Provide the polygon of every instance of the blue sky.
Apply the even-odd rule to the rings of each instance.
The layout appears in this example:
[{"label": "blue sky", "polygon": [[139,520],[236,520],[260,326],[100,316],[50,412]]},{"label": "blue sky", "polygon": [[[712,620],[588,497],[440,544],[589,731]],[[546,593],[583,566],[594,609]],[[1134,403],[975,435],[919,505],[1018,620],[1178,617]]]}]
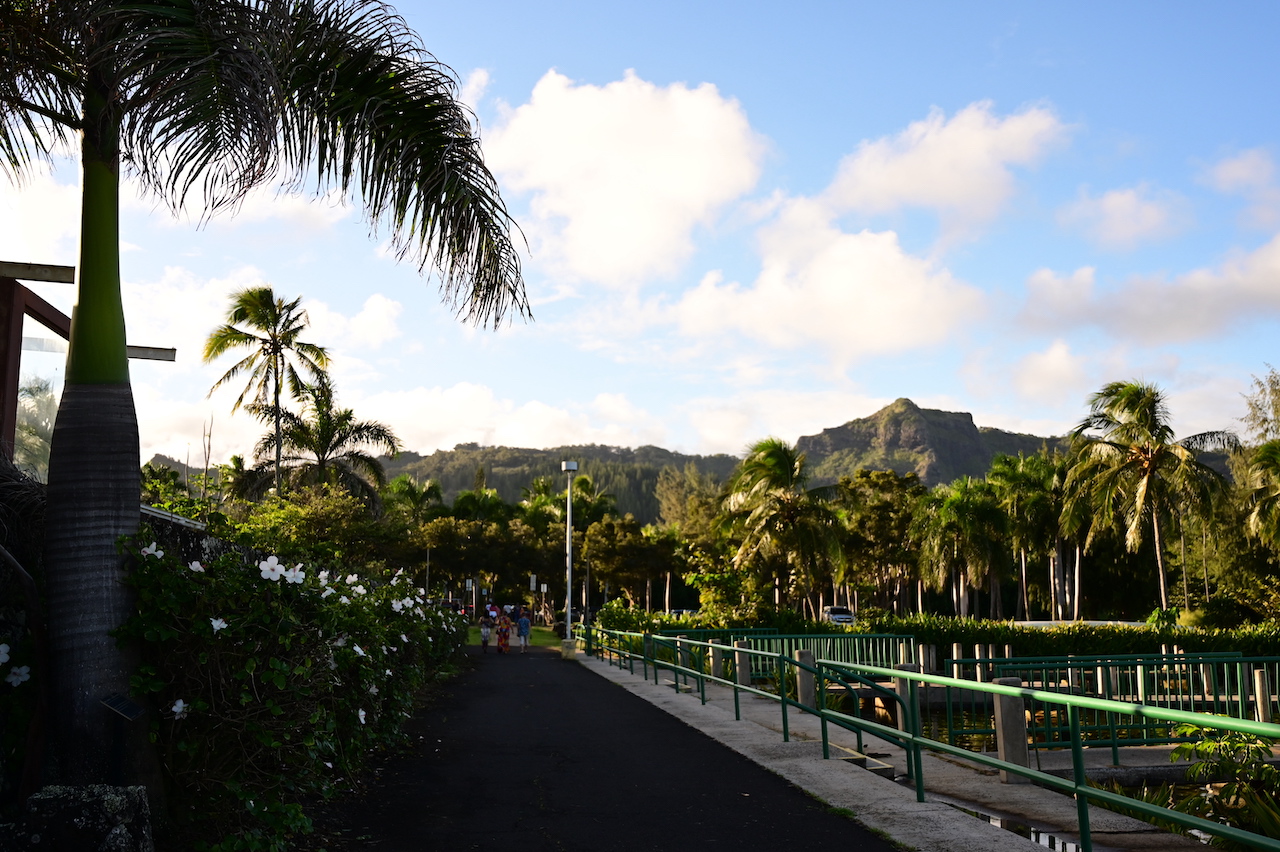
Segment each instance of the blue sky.
[{"label": "blue sky", "polygon": [[[200,458],[201,433],[212,420],[214,460],[249,451],[260,427],[247,415],[229,415],[233,392],[205,393],[228,364],[200,365],[199,349],[236,289],[264,282],[309,307],[313,341],[331,348],[340,402],[393,427],[409,449],[426,452],[464,442],[538,447],[587,442],[731,453],[770,433],[790,440],[869,414],[901,395],[925,406],[972,412],[980,425],[1059,435],[1083,417],[1087,395],[1109,380],[1142,378],[1168,389],[1178,433],[1233,427],[1252,375],[1265,372],[1280,315],[1280,125],[1271,104],[1280,70],[1272,43],[1280,11],[1274,4],[797,3],[477,3],[396,5],[433,54],[454,69],[482,127],[486,156],[530,245],[523,260],[535,321],[482,332],[457,323],[411,266],[395,264],[352,206],[266,192],[203,226],[130,195],[123,210],[124,274],[131,343],[178,347],[177,363],[133,365],[144,451]],[[74,264],[77,170],[66,162],[20,189],[0,186],[0,259]],[[39,285],[49,300],[70,307],[69,286]],[[31,370],[57,373],[57,358],[32,356]]]}]

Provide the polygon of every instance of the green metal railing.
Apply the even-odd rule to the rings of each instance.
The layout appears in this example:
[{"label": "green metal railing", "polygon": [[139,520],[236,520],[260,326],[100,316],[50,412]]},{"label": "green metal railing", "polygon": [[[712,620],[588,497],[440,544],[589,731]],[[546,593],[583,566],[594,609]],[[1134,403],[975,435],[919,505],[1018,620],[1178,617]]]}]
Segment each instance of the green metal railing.
[{"label": "green metal railing", "polygon": [[[1088,785],[1083,753],[1088,744],[1082,726],[1082,714],[1126,714],[1168,727],[1187,722],[1208,729],[1230,730],[1280,740],[1280,725],[1188,711],[1170,707],[1144,705],[1044,689],[1001,685],[818,657],[811,666],[785,654],[679,638],[585,628],[578,635],[610,662],[633,670],[638,657],[647,678],[651,666],[655,683],[660,683],[662,671],[669,672],[673,689],[696,690],[705,705],[707,681],[732,689],[735,719],[741,719],[740,694],[744,692],[775,700],[780,704],[783,741],[790,741],[789,711],[796,708],[820,718],[824,759],[830,757],[829,725],[855,732],[861,752],[864,732],[894,743],[905,749],[907,776],[913,781],[918,801],[925,801],[922,754],[926,748],[1034,780],[1039,785],[1071,795],[1076,801],[1081,850],[1092,852],[1088,803],[1109,805],[1272,852],[1280,852],[1280,841]],[[1072,756],[1072,777],[1067,779],[925,736],[922,732],[921,689],[962,689],[992,697],[1011,696],[1050,708],[1066,717]],[[895,728],[872,719],[828,708],[827,695],[832,686],[848,691],[870,690],[896,708],[901,727]],[[745,654],[753,671],[771,671],[758,688],[754,675],[749,686],[726,675]],[[800,671],[815,677],[815,707],[802,704],[795,686]],[[713,659],[720,659],[719,675],[708,668]],[[885,681],[896,681],[897,689],[885,687]]]},{"label": "green metal railing", "polygon": [[[947,661],[949,671],[971,672],[983,679],[1018,676],[1028,687],[1046,691],[1088,695],[1126,703],[1163,707],[1191,712],[1273,721],[1280,717],[1280,707],[1273,689],[1280,681],[1280,657],[1246,657],[1231,652],[1164,655],[1118,655],[1094,657],[963,659]],[[1081,732],[1091,746],[1109,746],[1117,763],[1119,747],[1176,743],[1187,738],[1174,736],[1170,725],[1130,713],[1087,713],[1081,717]],[[989,696],[966,687],[945,690],[945,741],[954,744],[981,745],[994,734]],[[1064,748],[1072,737],[1068,718],[1059,709],[1033,702],[1030,707],[1032,749]],[[1255,687],[1257,672],[1266,673],[1265,695]],[[937,701],[931,701],[931,720],[939,718]]]}]

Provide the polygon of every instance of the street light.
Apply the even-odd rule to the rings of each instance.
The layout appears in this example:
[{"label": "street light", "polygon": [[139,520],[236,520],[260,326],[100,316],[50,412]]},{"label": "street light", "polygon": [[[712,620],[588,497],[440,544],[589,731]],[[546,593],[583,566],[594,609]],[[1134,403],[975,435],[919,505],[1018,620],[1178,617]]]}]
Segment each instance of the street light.
[{"label": "street light", "polygon": [[572,637],[572,601],[573,595],[572,566],[572,489],[574,476],[578,469],[577,461],[562,461],[562,470],[567,476],[566,509],[566,575],[567,579],[566,598],[566,626],[565,635],[562,645],[562,656],[572,657],[575,646]]}]

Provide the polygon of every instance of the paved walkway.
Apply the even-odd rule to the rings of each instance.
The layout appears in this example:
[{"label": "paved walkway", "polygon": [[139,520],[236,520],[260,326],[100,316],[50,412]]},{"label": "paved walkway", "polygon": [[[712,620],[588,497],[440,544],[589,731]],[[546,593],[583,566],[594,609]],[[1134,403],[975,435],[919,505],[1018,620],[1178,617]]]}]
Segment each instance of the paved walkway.
[{"label": "paved walkway", "polygon": [[342,815],[351,847],[391,852],[486,849],[621,852],[636,850],[838,849],[854,852],[894,852],[892,845],[775,774],[599,675],[593,666],[562,661],[558,649],[534,648],[526,655],[481,655],[471,648],[475,668],[449,684],[444,697],[414,723],[422,744],[414,755],[387,763],[369,796]]}]

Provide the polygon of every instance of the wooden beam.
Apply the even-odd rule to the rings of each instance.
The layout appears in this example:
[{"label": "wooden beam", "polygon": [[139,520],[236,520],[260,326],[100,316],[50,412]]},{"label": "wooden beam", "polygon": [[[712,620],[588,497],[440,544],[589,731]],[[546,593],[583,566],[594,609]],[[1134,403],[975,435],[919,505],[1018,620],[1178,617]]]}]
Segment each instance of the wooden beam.
[{"label": "wooden beam", "polygon": [[41,264],[9,262],[0,262],[0,277],[8,277],[21,280],[40,281],[63,283],[74,283],[75,267]]}]

